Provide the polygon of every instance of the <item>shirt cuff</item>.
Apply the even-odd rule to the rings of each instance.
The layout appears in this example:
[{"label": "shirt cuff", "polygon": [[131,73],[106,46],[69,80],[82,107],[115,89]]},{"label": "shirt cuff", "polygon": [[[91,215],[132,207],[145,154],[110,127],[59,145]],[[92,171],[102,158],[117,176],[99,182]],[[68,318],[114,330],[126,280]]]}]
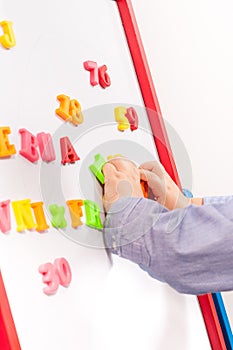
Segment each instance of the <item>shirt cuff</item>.
[{"label": "shirt cuff", "polygon": [[227,196],[217,196],[205,197],[204,200],[204,205],[219,204],[228,202],[233,199],[233,195],[229,195]]}]

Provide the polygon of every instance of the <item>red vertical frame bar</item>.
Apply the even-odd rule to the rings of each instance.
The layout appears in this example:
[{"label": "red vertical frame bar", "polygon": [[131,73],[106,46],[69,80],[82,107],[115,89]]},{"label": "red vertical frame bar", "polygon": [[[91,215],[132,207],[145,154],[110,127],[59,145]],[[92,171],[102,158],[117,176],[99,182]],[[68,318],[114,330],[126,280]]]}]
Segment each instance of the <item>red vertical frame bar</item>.
[{"label": "red vertical frame bar", "polygon": [[20,344],[18,338],[16,330],[11,311],[3,281],[1,271],[0,273],[0,349],[3,350],[21,350]]},{"label": "red vertical frame bar", "polygon": [[[153,134],[154,141],[156,146],[159,158],[166,170],[179,187],[181,188],[181,186],[177,170],[171,148],[162,115],[149,68],[139,31],[133,9],[131,0],[116,0],[127,40],[136,73],[149,120]],[[197,296],[205,324],[211,346],[213,350],[226,350],[226,346],[220,324],[214,302],[211,294]]]}]

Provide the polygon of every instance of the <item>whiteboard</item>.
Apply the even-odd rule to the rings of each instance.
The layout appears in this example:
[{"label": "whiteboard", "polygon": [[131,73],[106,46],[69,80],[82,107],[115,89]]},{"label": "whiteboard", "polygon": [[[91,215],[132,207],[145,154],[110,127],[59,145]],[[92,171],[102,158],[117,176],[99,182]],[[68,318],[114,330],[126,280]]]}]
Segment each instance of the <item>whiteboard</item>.
[{"label": "whiteboard", "polygon": [[[11,132],[8,139],[16,146],[17,154],[9,159],[0,159],[1,183],[1,200],[18,200],[29,198],[33,201],[50,201],[49,190],[53,184],[50,180],[54,170],[61,183],[62,200],[80,197],[100,201],[98,184],[87,168],[96,153],[100,152],[105,156],[114,153],[123,153],[138,163],[158,157],[145,115],[142,99],[115,2],[107,0],[93,1],[42,1],[38,2],[7,0],[1,0],[1,13],[4,20],[12,20],[17,43],[14,48],[7,50],[1,47],[1,97],[0,116],[1,126],[10,126]],[[154,280],[132,263],[113,255],[113,264],[103,248],[101,232],[83,227],[79,230],[72,230],[68,211],[66,207],[67,227],[64,232],[51,227],[44,233],[26,231],[22,233],[16,232],[16,223],[11,209],[12,228],[9,234],[0,234],[0,265],[22,350],[53,349],[59,350],[126,349],[168,349],[172,346],[181,349],[209,349],[209,343],[196,298],[180,295],[165,285]],[[39,132],[50,132],[55,141],[56,161],[46,164],[40,160],[35,165],[19,155],[20,145],[19,128],[25,128],[35,135]],[[42,276],[38,272],[38,266],[59,257],[66,257],[72,269],[72,282],[68,288],[60,287],[54,296],[46,296],[43,292]],[[55,111],[59,104],[56,98],[62,93],[81,102],[85,122],[76,128],[57,117]],[[134,132],[126,131],[120,134],[114,119],[114,106],[135,106],[138,112],[140,128]],[[83,61],[94,60],[100,65],[107,64],[112,86],[103,90],[100,86],[90,87],[89,74],[83,67]],[[73,144],[80,158],[75,164],[62,166],[59,145],[59,137],[67,136],[71,137],[75,133]],[[56,200],[58,204],[60,199],[51,195],[51,201]],[[47,183],[45,174],[50,175]],[[50,214],[46,210],[47,220]]]}]

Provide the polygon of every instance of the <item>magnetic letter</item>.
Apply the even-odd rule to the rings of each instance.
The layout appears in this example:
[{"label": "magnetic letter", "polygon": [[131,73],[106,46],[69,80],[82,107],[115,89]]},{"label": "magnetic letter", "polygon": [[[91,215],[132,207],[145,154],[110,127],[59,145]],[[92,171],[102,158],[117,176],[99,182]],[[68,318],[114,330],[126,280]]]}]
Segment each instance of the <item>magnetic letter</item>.
[{"label": "magnetic letter", "polygon": [[107,156],[107,160],[109,160],[113,159],[117,157],[123,157],[123,155],[121,154],[114,154],[116,155],[111,155]]},{"label": "magnetic letter", "polygon": [[10,215],[10,205],[9,207],[10,200],[6,200],[8,201],[0,202],[0,229],[2,232],[3,233],[9,232],[11,228]]},{"label": "magnetic letter", "polygon": [[97,178],[101,183],[102,184],[104,184],[104,176],[102,172],[103,165],[107,162],[105,160],[100,154],[96,154],[98,155],[95,155],[95,162],[89,166],[89,168],[92,172]]},{"label": "magnetic letter", "polygon": [[10,145],[10,143],[7,135],[11,133],[10,128],[8,127],[1,127],[0,130],[0,158],[5,157],[9,157],[17,152],[14,145]]},{"label": "magnetic letter", "polygon": [[20,129],[19,132],[21,135],[21,149],[19,153],[28,160],[33,163],[39,160],[39,154],[37,150],[38,142],[36,137],[28,131],[25,129]]},{"label": "magnetic letter", "polygon": [[36,229],[39,233],[40,232],[47,230],[49,227],[46,221],[45,215],[43,209],[43,202],[34,202],[36,203],[31,203],[31,208],[33,209],[35,218],[36,220],[36,225],[37,223]]},{"label": "magnetic letter", "polygon": [[16,44],[16,42],[14,34],[12,27],[13,23],[9,21],[2,21],[0,24],[2,26],[4,34],[0,38],[0,42],[2,45],[3,46],[8,49],[14,47]]},{"label": "magnetic letter", "polygon": [[14,214],[16,219],[17,227],[17,231],[20,232],[24,231],[26,229],[30,230],[36,228],[36,224],[33,217],[30,203],[30,199],[24,199],[26,200],[15,201],[11,203],[13,208]]},{"label": "magnetic letter", "polygon": [[94,202],[90,200],[84,200],[85,209],[86,215],[86,225],[97,229],[102,229],[103,227],[100,217],[100,209],[97,203]]},{"label": "magnetic letter", "polygon": [[53,227],[58,228],[65,228],[67,225],[67,223],[64,217],[65,212],[65,208],[63,206],[59,206],[55,204],[53,204],[49,206],[49,209],[52,216],[51,223]]},{"label": "magnetic letter", "polygon": [[140,179],[140,183],[144,197],[147,198],[148,198],[148,185],[147,181],[141,180]]},{"label": "magnetic letter", "polygon": [[76,153],[68,137],[64,137],[60,139],[60,142],[61,152],[62,158],[61,162],[64,166],[66,163],[71,164],[69,163],[74,163],[80,159]]},{"label": "magnetic letter", "polygon": [[72,222],[72,227],[75,228],[83,224],[80,218],[81,216],[82,218],[83,214],[81,206],[83,206],[84,203],[83,200],[79,199],[80,200],[67,200],[66,202],[68,206],[69,209]]},{"label": "magnetic letter", "polygon": [[42,132],[37,134],[37,138],[39,146],[40,154],[43,161],[50,162],[55,160],[56,158],[56,157],[53,144],[51,134]]}]

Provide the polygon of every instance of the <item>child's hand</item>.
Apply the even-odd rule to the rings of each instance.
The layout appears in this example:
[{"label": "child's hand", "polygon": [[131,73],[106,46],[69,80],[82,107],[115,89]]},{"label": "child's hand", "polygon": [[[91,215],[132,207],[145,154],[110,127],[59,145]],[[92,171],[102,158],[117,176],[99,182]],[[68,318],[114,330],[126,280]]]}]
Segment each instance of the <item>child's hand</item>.
[{"label": "child's hand", "polygon": [[142,164],[139,168],[140,169],[141,179],[148,182],[148,186],[151,190],[153,194],[154,199],[156,199],[159,203],[165,207],[170,210],[178,208],[182,208],[192,203],[191,199],[185,197],[178,187],[173,181],[160,163],[156,161],[147,162]]},{"label": "child's hand", "polygon": [[102,170],[105,178],[104,193],[103,204],[107,213],[110,207],[110,206],[120,198],[127,196],[128,197],[143,197],[143,192],[140,183],[140,171],[133,162],[126,158],[117,157],[110,160],[104,165]]}]

